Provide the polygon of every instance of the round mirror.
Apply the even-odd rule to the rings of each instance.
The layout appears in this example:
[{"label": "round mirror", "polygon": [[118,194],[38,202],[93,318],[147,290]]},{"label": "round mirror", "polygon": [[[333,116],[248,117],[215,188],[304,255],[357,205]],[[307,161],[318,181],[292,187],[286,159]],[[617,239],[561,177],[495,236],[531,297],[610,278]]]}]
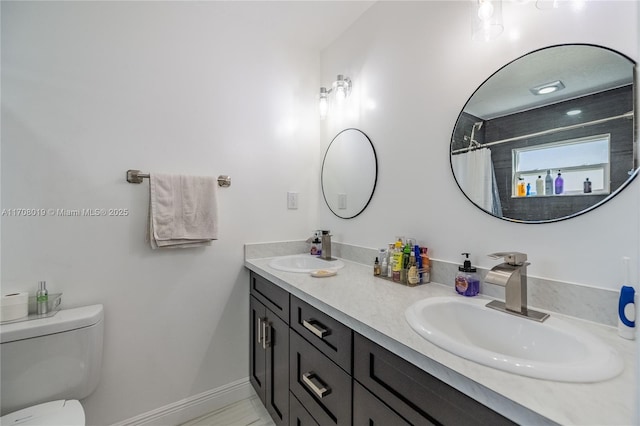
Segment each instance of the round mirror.
[{"label": "round mirror", "polygon": [[365,133],[357,129],[350,128],[342,131],[336,135],[328,147],[324,157],[321,174],[321,181],[323,194],[326,204],[333,213],[340,218],[349,219],[357,216],[367,207],[373,195],[377,180],[377,156],[372,143]]},{"label": "round mirror", "polygon": [[525,55],[504,66],[485,81],[471,96],[458,117],[451,140],[451,167],[458,185],[469,200],[486,212],[501,219],[527,223],[545,223],[569,218],[591,210],[609,200],[623,189],[637,175],[638,163],[634,140],[634,61],[614,50],[592,45],[575,44],[548,47]]}]

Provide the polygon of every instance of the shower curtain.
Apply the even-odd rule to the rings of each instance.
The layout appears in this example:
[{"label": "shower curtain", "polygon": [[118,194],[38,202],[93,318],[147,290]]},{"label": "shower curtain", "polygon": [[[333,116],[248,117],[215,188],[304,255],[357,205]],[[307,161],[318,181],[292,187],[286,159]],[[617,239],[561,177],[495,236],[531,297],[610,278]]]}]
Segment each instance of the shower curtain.
[{"label": "shower curtain", "polygon": [[502,210],[496,182],[495,174],[491,157],[491,150],[488,148],[481,148],[452,156],[452,166],[456,180],[465,194],[476,204],[483,209],[497,216],[502,217]]}]

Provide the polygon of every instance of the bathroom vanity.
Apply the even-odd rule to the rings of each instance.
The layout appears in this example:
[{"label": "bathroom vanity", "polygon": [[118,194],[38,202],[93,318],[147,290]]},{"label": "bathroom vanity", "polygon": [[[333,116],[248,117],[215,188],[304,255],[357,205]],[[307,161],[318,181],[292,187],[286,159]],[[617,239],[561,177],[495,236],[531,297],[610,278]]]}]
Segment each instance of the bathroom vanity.
[{"label": "bathroom vanity", "polygon": [[361,425],[378,424],[440,424],[491,425],[512,424],[509,420],[364,337],[320,310],[292,295],[255,272],[251,272],[250,308],[251,314],[251,341],[250,380],[275,422],[282,425],[315,424]]},{"label": "bathroom vanity", "polygon": [[635,386],[634,344],[617,337],[614,329],[566,317],[610,344],[623,356],[625,371],[613,379],[598,383],[580,384],[533,379],[483,366],[451,354],[421,338],[408,326],[403,311],[415,301],[425,298],[452,295],[452,287],[433,283],[411,288],[372,277],[369,266],[347,261],[335,277],[314,278],[304,273],[282,272],[269,267],[269,258],[245,259],[245,266],[251,270],[250,380],[275,422],[280,425],[379,424],[632,424]]}]

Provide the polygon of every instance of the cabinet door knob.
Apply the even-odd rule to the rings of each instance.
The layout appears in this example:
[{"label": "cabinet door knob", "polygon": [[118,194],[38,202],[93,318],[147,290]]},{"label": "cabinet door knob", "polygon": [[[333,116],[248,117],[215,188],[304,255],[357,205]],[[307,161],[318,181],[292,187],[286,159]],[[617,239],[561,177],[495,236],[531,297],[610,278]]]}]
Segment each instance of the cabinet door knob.
[{"label": "cabinet door knob", "polygon": [[331,389],[322,382],[314,372],[303,373],[302,377],[305,384],[320,398],[322,398],[330,393]]},{"label": "cabinet door knob", "polygon": [[328,335],[329,333],[328,329],[324,328],[320,323],[314,320],[303,320],[303,326],[321,339]]}]

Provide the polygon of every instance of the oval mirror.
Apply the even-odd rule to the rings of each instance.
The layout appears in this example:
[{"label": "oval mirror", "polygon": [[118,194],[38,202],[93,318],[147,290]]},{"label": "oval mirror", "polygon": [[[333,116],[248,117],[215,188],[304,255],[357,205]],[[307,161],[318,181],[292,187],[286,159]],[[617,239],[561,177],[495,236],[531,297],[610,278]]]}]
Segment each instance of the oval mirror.
[{"label": "oval mirror", "polygon": [[527,54],[506,65],[489,77],[471,96],[458,117],[451,140],[451,166],[456,182],[467,198],[484,211],[504,220],[528,223],[545,223],[569,218],[591,210],[609,200],[623,189],[637,175],[638,163],[634,140],[634,61],[614,50],[592,45],[575,44],[548,47]]},{"label": "oval mirror", "polygon": [[349,219],[357,216],[367,207],[373,195],[377,180],[377,156],[373,145],[368,136],[358,129],[350,128],[342,131],[336,135],[328,147],[324,157],[321,173],[321,182],[323,194],[326,204],[333,213],[340,218]]}]

